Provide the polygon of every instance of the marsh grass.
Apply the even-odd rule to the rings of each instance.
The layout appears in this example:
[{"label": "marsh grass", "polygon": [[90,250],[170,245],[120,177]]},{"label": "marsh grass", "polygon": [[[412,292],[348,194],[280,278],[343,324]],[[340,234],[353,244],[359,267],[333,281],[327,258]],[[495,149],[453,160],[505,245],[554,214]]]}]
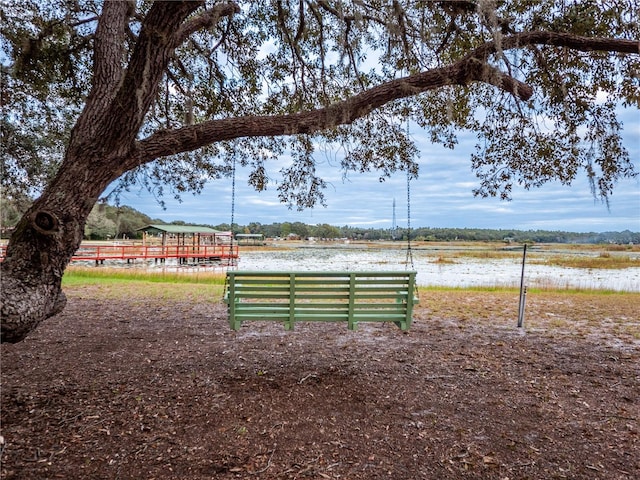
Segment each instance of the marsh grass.
[{"label": "marsh grass", "polygon": [[535,247],[544,250],[555,250],[559,248],[566,250],[575,251],[580,253],[591,252],[611,251],[612,252],[627,252],[631,253],[640,252],[640,244],[635,244],[631,245],[627,244],[622,245],[620,244],[562,244],[549,243],[545,244],[535,244]]},{"label": "marsh grass", "polygon": [[[582,255],[571,254],[561,255],[551,255],[547,252],[530,252],[526,263],[571,268],[602,269],[620,269],[636,267],[640,267],[640,259],[636,256],[617,253],[627,250],[616,249],[611,247],[592,254]],[[468,258],[483,260],[513,259],[515,261],[520,261],[523,253],[515,251],[470,249],[440,254],[434,257],[433,263],[440,264],[450,264],[459,263]]]},{"label": "marsh grass", "polygon": [[433,261],[433,263],[440,264],[453,264],[457,262],[451,258],[443,256],[444,255],[438,255]]},{"label": "marsh grass", "polygon": [[523,255],[519,252],[499,250],[477,250],[471,249],[457,252],[453,254],[454,257],[463,258],[492,259],[519,258]]},{"label": "marsh grass", "polygon": [[640,260],[627,255],[610,254],[609,252],[604,251],[596,256],[583,256],[561,255],[556,255],[545,257],[534,257],[530,259],[530,263],[573,268],[600,269],[621,269],[635,267],[640,267]]},{"label": "marsh grass", "polygon": [[448,252],[445,254],[439,254],[434,258],[433,263],[440,264],[450,264],[459,263],[468,258],[484,260],[509,259],[517,259],[521,257],[521,253],[517,252],[500,250],[494,249],[490,250],[478,249],[471,249],[469,250],[463,250],[452,252]]}]

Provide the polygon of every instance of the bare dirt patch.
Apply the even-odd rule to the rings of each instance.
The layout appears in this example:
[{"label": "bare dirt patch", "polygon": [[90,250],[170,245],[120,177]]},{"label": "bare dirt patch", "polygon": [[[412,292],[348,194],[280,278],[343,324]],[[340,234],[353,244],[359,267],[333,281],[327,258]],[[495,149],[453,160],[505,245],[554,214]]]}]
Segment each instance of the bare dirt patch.
[{"label": "bare dirt patch", "polygon": [[215,302],[146,298],[133,290],[114,299],[80,287],[71,290],[68,308],[18,345],[2,345],[2,434],[7,444],[2,457],[3,479],[85,478],[124,479],[300,479],[531,478],[640,479],[640,360],[639,295],[529,295],[525,330],[515,329],[517,301],[511,293],[457,292],[425,292],[410,333],[402,333],[395,326],[362,325],[358,332],[348,332],[346,325],[302,324],[286,333],[280,325],[251,323],[235,333],[228,328],[224,305]]}]

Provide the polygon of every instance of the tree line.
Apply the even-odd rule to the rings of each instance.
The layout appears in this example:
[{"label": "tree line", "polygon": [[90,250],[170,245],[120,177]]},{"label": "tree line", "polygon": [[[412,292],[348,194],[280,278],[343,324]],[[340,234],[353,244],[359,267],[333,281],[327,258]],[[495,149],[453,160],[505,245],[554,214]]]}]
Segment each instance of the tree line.
[{"label": "tree line", "polygon": [[[583,233],[560,231],[472,228],[420,227],[411,229],[371,228],[348,226],[334,226],[326,224],[310,225],[299,222],[277,222],[265,225],[255,221],[245,226],[234,225],[233,233],[263,234],[266,238],[291,238],[290,233],[296,238],[305,239],[311,238],[331,240],[340,239],[371,241],[391,241],[406,242],[409,237],[411,241],[441,242],[466,241],[484,241],[488,242],[501,241],[508,243],[598,243],[636,244],[640,243],[640,233],[627,230],[619,232],[591,232]],[[212,228],[230,230],[229,224],[220,224]]]},{"label": "tree line", "polygon": [[[266,238],[295,239],[307,240],[311,238],[322,240],[343,239],[369,241],[393,241],[406,242],[409,237],[413,241],[440,241],[444,242],[459,241],[500,241],[518,243],[599,243],[640,244],[640,233],[627,230],[620,232],[595,232],[581,233],[561,231],[470,228],[444,228],[422,227],[412,228],[410,232],[404,228],[371,228],[322,224],[311,225],[301,222],[274,222],[270,224],[263,224],[259,222],[251,222],[246,225],[222,223],[216,225],[206,224],[199,224],[222,231],[231,231],[235,234],[255,234],[262,235]],[[84,236],[85,240],[138,239],[143,235],[137,230],[150,224],[166,224],[163,220],[153,218],[129,206],[115,206],[100,202],[92,210],[85,225]],[[5,238],[31,203],[25,198],[10,198],[2,197],[1,222]],[[185,225],[186,222],[177,220],[170,224]]]}]

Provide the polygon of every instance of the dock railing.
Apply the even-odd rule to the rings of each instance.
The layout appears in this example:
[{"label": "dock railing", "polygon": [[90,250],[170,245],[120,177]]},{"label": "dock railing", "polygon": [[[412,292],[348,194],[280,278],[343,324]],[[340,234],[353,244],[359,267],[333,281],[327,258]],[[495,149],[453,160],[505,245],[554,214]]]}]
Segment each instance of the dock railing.
[{"label": "dock railing", "polygon": [[[130,262],[137,260],[144,260],[165,261],[169,259],[178,259],[180,263],[192,260],[196,262],[207,261],[218,261],[238,258],[238,244],[202,245],[126,245],[102,245],[82,244],[74,254],[71,261],[95,261],[97,265],[109,260],[118,260]],[[2,245],[0,249],[0,260],[4,259],[6,252],[6,246]]]}]

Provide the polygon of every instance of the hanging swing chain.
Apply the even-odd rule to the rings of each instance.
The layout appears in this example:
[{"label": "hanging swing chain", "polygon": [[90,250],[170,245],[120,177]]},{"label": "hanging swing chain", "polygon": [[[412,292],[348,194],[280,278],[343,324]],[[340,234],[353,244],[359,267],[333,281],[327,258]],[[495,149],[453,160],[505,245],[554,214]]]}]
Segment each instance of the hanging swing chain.
[{"label": "hanging swing chain", "polygon": [[235,198],[236,164],[236,160],[235,155],[233,159],[232,170],[232,181],[231,204],[231,220],[230,227],[232,236],[233,238],[233,232],[235,204]]},{"label": "hanging swing chain", "polygon": [[[411,196],[410,187],[411,175],[411,171],[409,163],[407,163],[407,248],[405,264],[408,268],[409,263],[412,270],[415,270],[411,246]],[[410,135],[409,124],[409,120],[407,117],[406,133],[408,138]]]},{"label": "hanging swing chain", "polygon": [[[409,263],[411,266],[411,270],[414,271],[416,270],[413,257],[411,241],[411,190],[410,186],[411,178],[411,170],[408,163],[407,166],[407,248],[405,264],[405,268],[408,269]],[[415,298],[419,299],[419,290],[416,282],[414,283],[413,294]],[[409,138],[409,120],[407,120],[407,135]]]},{"label": "hanging swing chain", "polygon": [[[231,204],[231,208],[230,231],[231,236],[230,241],[230,247],[233,252],[233,238],[235,207],[235,193],[236,171],[236,159],[234,155],[232,166],[232,181]],[[227,288],[227,277],[225,274],[225,282],[223,290],[223,295],[225,295]],[[233,266],[230,262],[234,262],[229,256],[227,267]]]},{"label": "hanging swing chain", "polygon": [[412,270],[416,270],[415,269],[412,252],[411,239],[411,196],[410,185],[411,173],[409,167],[407,170],[407,244],[406,265],[411,265]]}]

